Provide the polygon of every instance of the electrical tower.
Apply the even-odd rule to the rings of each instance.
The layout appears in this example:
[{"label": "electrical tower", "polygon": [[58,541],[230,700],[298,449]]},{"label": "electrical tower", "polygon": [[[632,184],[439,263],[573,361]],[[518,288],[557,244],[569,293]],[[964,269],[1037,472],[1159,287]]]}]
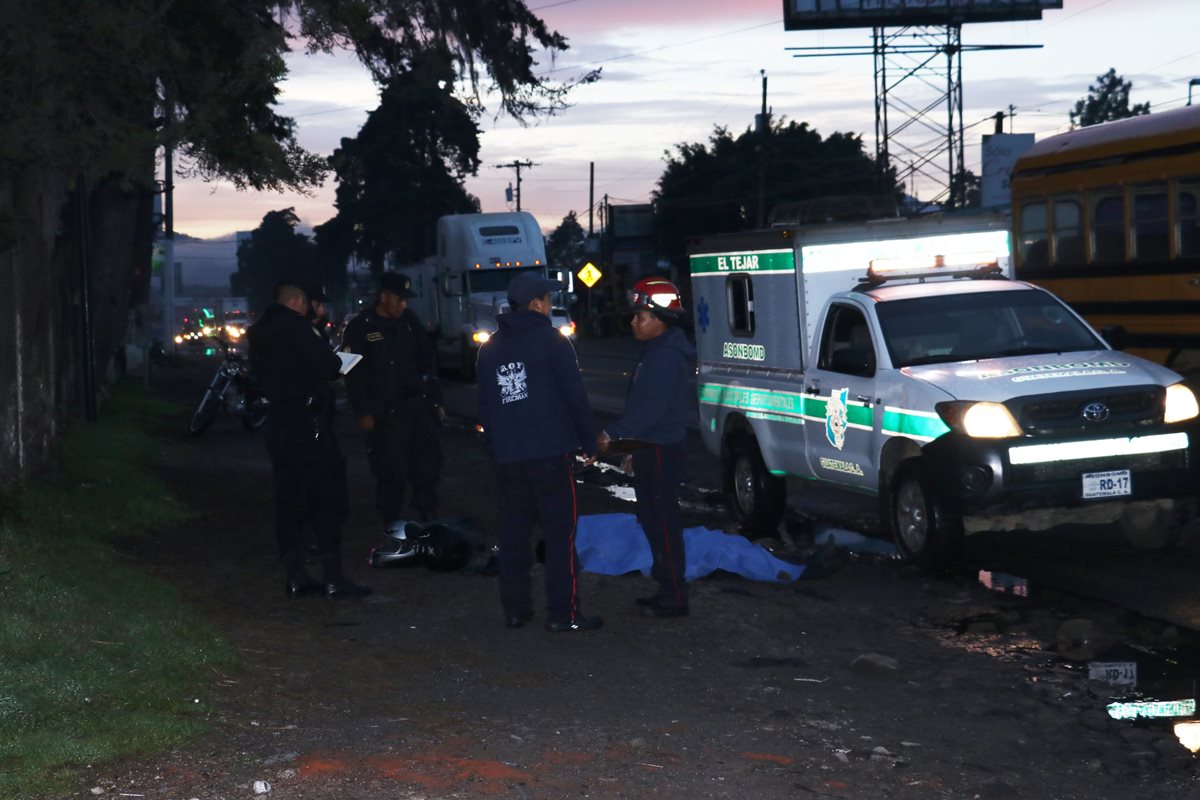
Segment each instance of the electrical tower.
[{"label": "electrical tower", "polygon": [[1062,7],[1061,0],[891,0],[884,9],[877,4],[838,0],[785,0],[785,28],[789,30],[872,27],[872,44],[860,45],[785,48],[798,58],[872,55],[874,63],[876,161],[883,181],[890,169],[935,193],[931,201],[956,209],[965,206],[967,185],[964,152],[962,53],[990,50],[1037,49],[1042,45],[963,45],[962,24],[970,22],[1040,19],[1042,10]]}]

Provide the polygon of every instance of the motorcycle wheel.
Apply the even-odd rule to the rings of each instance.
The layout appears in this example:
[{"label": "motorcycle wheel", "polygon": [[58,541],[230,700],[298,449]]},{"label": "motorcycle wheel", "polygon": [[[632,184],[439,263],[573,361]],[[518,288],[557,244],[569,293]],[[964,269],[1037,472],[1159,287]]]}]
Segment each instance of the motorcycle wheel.
[{"label": "motorcycle wheel", "polygon": [[190,434],[198,435],[204,432],[216,418],[220,410],[220,395],[211,388],[205,394],[189,421],[188,429]]},{"label": "motorcycle wheel", "polygon": [[269,409],[268,402],[260,392],[253,390],[248,390],[244,396],[244,404],[241,419],[243,427],[250,432],[256,432],[264,426]]}]

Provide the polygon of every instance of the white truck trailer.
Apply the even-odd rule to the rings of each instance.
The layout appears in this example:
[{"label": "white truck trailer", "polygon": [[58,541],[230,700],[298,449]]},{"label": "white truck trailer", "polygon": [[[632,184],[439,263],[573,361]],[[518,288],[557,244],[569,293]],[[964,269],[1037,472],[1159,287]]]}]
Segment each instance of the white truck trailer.
[{"label": "white truck trailer", "polygon": [[761,231],[696,240],[689,251],[696,318],[700,430],[707,449],[721,456],[734,512],[751,527],[773,529],[784,512],[784,475],[875,497],[902,555],[933,566],[953,561],[965,534],[980,530],[1044,529],[1065,521],[1123,524],[1133,543],[1163,547],[1194,518],[1197,481],[1197,400],[1176,372],[1113,349],[1067,305],[1043,289],[1005,277],[1011,248],[1006,218],[982,216]]},{"label": "white truck trailer", "polygon": [[[501,212],[442,216],[437,222],[437,254],[415,264],[397,266],[397,271],[409,275],[415,296],[409,300],[409,305],[431,329],[436,339],[439,358],[443,364],[458,368],[466,379],[473,379],[478,348],[497,330],[496,315],[507,309],[507,286],[516,274],[531,271],[557,278],[558,274],[548,271],[543,236],[535,218],[527,212]],[[576,331],[565,308],[565,297],[555,298],[554,325],[566,336],[573,337]]]}]

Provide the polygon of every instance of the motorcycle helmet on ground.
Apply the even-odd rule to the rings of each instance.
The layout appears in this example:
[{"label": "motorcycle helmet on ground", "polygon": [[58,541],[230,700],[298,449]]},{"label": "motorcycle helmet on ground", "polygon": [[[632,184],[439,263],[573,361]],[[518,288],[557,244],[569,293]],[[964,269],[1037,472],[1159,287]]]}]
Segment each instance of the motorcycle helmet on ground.
[{"label": "motorcycle helmet on ground", "polygon": [[478,545],[479,533],[462,520],[438,520],[427,524],[422,534],[417,540],[417,547],[426,566],[431,570],[446,572],[456,571],[463,568],[472,560]]},{"label": "motorcycle helmet on ground", "polygon": [[653,277],[643,279],[637,283],[629,295],[629,302],[635,313],[640,310],[648,310],[666,324],[677,324],[682,321],[686,313],[681,300],[681,295],[677,287],[665,278]]},{"label": "motorcycle helmet on ground", "polygon": [[370,555],[371,566],[380,567],[410,561],[416,561],[420,554],[418,543],[420,538],[425,532],[422,526],[415,522],[399,520],[388,526],[383,533],[393,541],[372,548]]}]

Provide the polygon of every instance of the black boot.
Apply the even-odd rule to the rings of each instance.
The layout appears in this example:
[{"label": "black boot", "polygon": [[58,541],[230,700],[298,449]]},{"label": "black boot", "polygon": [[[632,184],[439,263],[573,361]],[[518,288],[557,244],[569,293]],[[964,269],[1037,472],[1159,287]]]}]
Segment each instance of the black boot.
[{"label": "black boot", "polygon": [[325,576],[324,591],[325,596],[331,598],[344,596],[349,597],[360,597],[368,595],[372,592],[370,587],[356,583],[345,577],[342,571],[340,554],[326,554],[321,556]]},{"label": "black boot", "polygon": [[313,594],[322,591],[322,584],[310,575],[304,567],[304,560],[298,548],[292,546],[282,554],[282,558],[285,563],[288,577],[285,587],[286,597],[293,598],[308,594]]}]

